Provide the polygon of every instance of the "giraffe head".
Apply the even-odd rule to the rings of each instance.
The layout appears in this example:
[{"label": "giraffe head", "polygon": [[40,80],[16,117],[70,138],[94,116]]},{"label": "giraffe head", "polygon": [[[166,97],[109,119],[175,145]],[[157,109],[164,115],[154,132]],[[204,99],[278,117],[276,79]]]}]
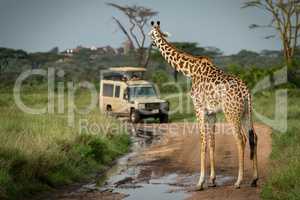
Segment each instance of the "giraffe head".
[{"label": "giraffe head", "polygon": [[160,29],[160,21],[158,21],[157,20],[156,25],[154,21],[151,21],[151,24],[152,28],[150,32],[149,33],[150,38],[151,36],[152,42],[152,46],[154,47],[158,47],[158,39],[161,38],[165,38],[169,36],[169,34],[167,33],[162,32]]}]

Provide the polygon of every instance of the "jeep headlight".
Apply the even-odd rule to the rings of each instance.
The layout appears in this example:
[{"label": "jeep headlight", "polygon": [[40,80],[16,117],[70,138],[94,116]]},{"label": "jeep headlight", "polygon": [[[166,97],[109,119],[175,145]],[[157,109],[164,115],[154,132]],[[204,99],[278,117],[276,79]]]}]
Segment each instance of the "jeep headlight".
[{"label": "jeep headlight", "polygon": [[145,104],[141,103],[139,104],[138,105],[138,109],[145,109]]}]

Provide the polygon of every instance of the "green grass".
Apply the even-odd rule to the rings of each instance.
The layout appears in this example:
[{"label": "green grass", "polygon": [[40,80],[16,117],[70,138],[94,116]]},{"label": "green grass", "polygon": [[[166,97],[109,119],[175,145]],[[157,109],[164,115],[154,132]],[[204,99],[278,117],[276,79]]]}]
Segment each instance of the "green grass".
[{"label": "green grass", "polygon": [[[22,199],[25,197],[29,197],[36,193],[87,178],[93,173],[103,170],[105,166],[109,164],[115,159],[128,151],[130,144],[129,136],[123,131],[115,128],[119,126],[119,122],[114,119],[103,116],[97,108],[85,115],[76,113],[73,127],[68,126],[68,118],[66,113],[58,115],[57,111],[53,114],[32,115],[23,112],[15,105],[11,91],[3,92],[1,90],[0,102],[0,199]],[[47,94],[43,92],[34,93],[30,92],[25,92],[22,97],[28,106],[41,108],[47,104]],[[86,131],[80,132],[80,120],[84,119],[91,124],[105,125],[103,129],[93,129],[92,135]],[[87,93],[81,93],[76,95],[76,105],[81,108],[89,101]]]},{"label": "green grass", "polygon": [[[289,199],[293,200],[300,199],[300,133],[299,122],[300,112],[300,108],[299,104],[300,100],[300,90],[291,90],[288,94],[288,129],[286,133],[281,133],[274,131],[272,137],[273,141],[271,159],[271,164],[269,176],[267,182],[263,187],[261,195],[262,199],[276,199],[280,200]],[[267,103],[263,105],[268,106]]]}]

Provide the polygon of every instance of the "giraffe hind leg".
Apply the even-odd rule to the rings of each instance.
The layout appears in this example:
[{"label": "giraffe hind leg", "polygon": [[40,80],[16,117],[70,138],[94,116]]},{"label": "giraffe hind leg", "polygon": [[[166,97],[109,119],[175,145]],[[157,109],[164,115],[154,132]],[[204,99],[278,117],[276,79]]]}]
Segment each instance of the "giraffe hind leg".
[{"label": "giraffe hind leg", "polygon": [[244,154],[245,144],[243,135],[242,135],[240,126],[238,123],[234,125],[234,137],[235,137],[238,150],[238,170],[238,176],[237,180],[234,185],[235,188],[240,188],[240,185],[243,179],[244,173]]},{"label": "giraffe hind leg", "polygon": [[245,135],[243,134],[241,117],[240,112],[231,113],[227,112],[225,112],[225,117],[227,121],[227,122],[231,124],[233,129],[233,135],[235,139],[238,151],[238,176],[237,180],[234,185],[235,188],[240,188],[240,185],[243,179],[244,173],[244,151],[245,147],[246,139]]},{"label": "giraffe hind leg", "polygon": [[253,176],[251,184],[251,187],[255,187],[257,186],[257,182],[259,178],[258,174],[258,170],[257,153],[257,140],[258,142],[257,136],[252,125],[251,124],[248,117],[248,113],[245,113],[245,115],[242,122],[243,128],[242,130],[246,138],[246,134],[248,134],[248,137],[250,149],[250,159],[252,160]]},{"label": "giraffe hind leg", "polygon": [[209,146],[210,164],[210,181],[208,186],[211,187],[216,187],[216,183],[215,182],[216,178],[215,167],[215,131],[216,115],[215,113],[208,115],[208,130],[209,136],[208,134],[209,140]]},{"label": "giraffe hind leg", "polygon": [[257,186],[257,182],[259,178],[258,177],[258,171],[257,156],[257,136],[253,130],[254,138],[254,144],[252,152],[253,153],[252,157],[253,173],[253,178],[251,183],[251,187],[255,187]]}]

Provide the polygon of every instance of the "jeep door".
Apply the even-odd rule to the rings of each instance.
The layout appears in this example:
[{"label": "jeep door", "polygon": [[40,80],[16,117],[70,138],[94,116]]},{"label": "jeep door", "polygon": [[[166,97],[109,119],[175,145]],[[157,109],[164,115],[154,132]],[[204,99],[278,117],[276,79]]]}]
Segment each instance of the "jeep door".
[{"label": "jeep door", "polygon": [[113,112],[121,114],[128,114],[127,108],[128,106],[128,102],[126,98],[124,98],[124,96],[126,92],[126,87],[122,84],[120,84],[116,83],[114,89],[113,109]]}]

